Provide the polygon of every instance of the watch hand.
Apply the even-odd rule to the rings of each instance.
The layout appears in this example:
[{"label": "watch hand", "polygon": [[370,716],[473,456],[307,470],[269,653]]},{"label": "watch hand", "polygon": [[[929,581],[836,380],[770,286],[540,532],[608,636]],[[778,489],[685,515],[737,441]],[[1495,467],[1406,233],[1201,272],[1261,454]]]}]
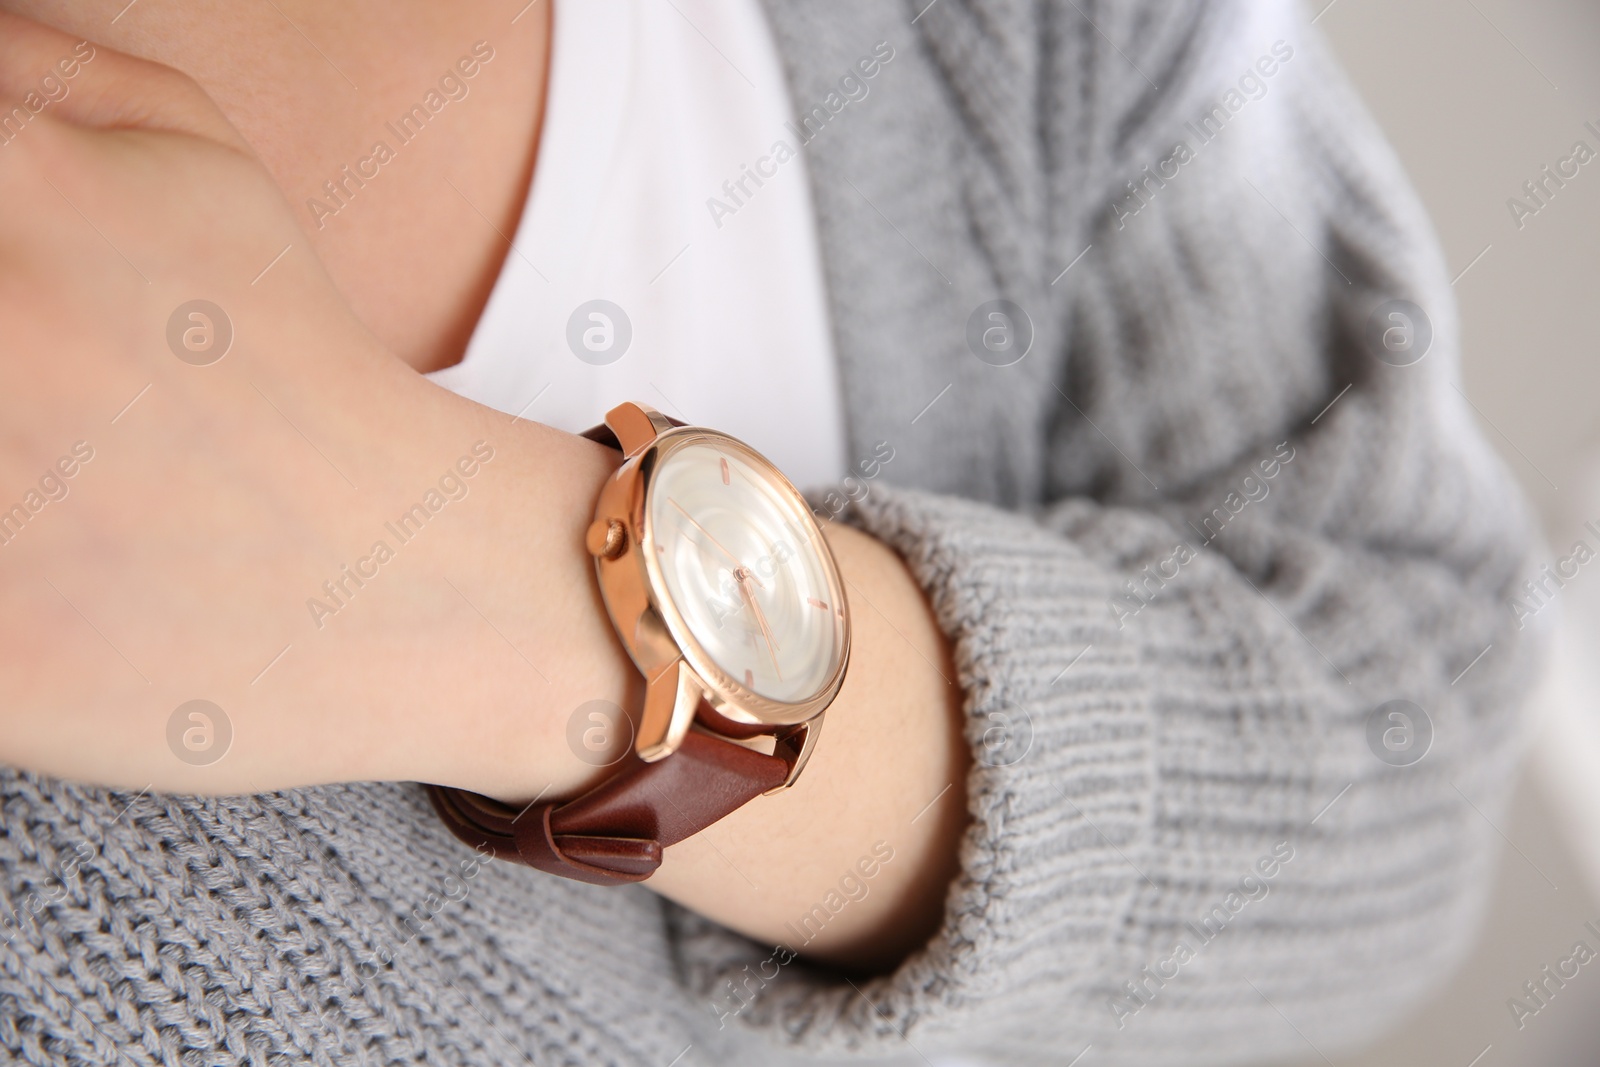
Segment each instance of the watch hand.
[{"label": "watch hand", "polygon": [[668,496],[668,503],[677,510],[717,548],[734,563],[736,576],[742,571],[754,580],[759,587],[766,588],[759,578],[749,572],[735,555],[725,547],[707,530],[673,499]]},{"label": "watch hand", "polygon": [[776,656],[776,645],[766,618],[758,602],[745,582],[752,576],[741,568],[736,574],[740,589],[754,613],[768,647],[777,678],[782,681],[782,674]]}]

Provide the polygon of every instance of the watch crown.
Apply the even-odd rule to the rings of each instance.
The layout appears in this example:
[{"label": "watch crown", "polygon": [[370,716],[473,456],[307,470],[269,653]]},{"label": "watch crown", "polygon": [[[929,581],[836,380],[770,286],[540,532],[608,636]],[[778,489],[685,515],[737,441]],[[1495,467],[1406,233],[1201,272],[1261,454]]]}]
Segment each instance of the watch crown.
[{"label": "watch crown", "polygon": [[586,531],[586,546],[590,554],[608,560],[614,560],[621,556],[627,546],[627,530],[623,522],[616,519],[596,518]]}]

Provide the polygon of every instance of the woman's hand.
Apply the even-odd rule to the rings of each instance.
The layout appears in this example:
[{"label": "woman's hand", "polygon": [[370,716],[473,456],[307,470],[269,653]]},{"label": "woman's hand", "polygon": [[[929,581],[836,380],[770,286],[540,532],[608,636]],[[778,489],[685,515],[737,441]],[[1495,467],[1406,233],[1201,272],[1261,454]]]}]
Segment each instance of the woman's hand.
[{"label": "woman's hand", "polygon": [[392,358],[354,316],[314,257],[277,187],[207,96],[184,75],[0,14],[0,101],[14,103],[0,157],[0,297],[0,425],[0,761],[124,787],[233,792],[343,779],[416,778],[492,788],[499,784],[479,748],[515,754],[562,742],[566,711],[589,698],[623,699],[626,665],[600,614],[580,542],[583,523],[612,460],[600,447],[526,422],[516,423],[436,389]]}]

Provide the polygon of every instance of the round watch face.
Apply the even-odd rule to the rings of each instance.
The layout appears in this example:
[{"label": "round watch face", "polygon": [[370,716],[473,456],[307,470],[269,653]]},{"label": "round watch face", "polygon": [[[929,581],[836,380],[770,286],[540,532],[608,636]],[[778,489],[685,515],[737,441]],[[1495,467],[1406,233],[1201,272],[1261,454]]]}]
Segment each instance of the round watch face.
[{"label": "round watch face", "polygon": [[730,438],[698,438],[662,450],[651,482],[647,508],[655,561],[665,592],[688,633],[712,665],[733,683],[762,698],[784,704],[800,704],[818,697],[833,681],[845,653],[847,634],[842,596],[829,558],[802,500],[757,454]]}]

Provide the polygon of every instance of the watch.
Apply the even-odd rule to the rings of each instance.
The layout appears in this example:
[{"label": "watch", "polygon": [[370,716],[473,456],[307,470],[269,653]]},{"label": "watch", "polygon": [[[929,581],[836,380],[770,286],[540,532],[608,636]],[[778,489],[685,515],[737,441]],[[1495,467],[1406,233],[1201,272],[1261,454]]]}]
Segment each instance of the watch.
[{"label": "watch", "polygon": [[824,713],[843,683],[850,652],[850,615],[837,565],[804,497],[772,464],[741,440],[713,430],[685,425],[642,404],[624,403],[585,436],[623,451],[625,460],[603,486],[586,539],[605,606],[624,648],[647,682],[643,706],[634,717],[633,750],[616,774],[575,799],[512,807],[465,790],[428,786],[435,809],[454,834],[473,847],[553,873],[597,885],[641,882],[659,867],[664,849],[710,825],[761,794],[779,792],[796,782],[817,742]]}]

